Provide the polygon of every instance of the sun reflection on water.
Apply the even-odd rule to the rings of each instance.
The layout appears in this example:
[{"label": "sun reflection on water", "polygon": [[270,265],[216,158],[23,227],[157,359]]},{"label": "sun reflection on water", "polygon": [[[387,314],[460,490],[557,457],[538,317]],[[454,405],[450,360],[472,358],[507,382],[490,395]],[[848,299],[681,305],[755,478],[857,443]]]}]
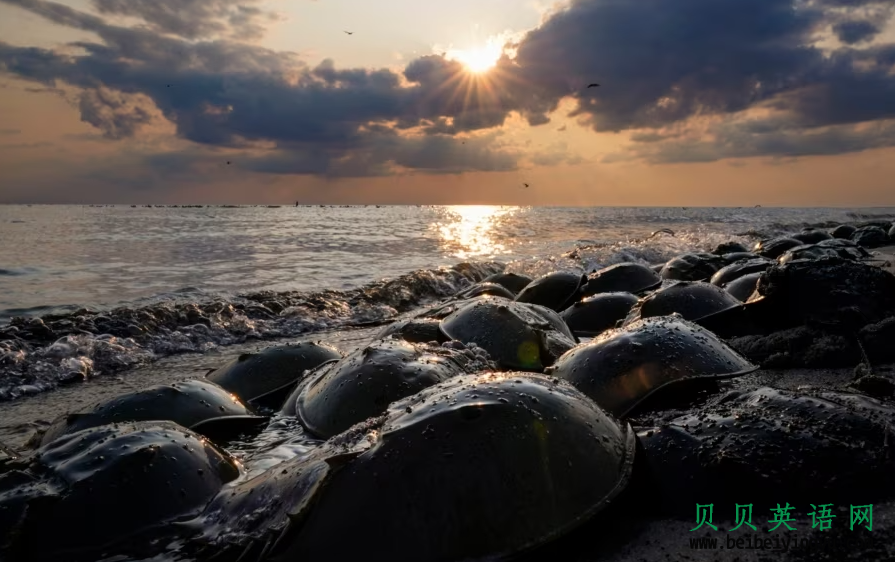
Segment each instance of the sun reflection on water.
[{"label": "sun reflection on water", "polygon": [[514,206],[460,205],[444,207],[445,216],[443,221],[434,225],[438,230],[444,250],[459,259],[468,259],[472,257],[491,257],[507,252],[506,247],[498,241],[500,236],[497,230],[503,219],[514,214],[519,208]]}]

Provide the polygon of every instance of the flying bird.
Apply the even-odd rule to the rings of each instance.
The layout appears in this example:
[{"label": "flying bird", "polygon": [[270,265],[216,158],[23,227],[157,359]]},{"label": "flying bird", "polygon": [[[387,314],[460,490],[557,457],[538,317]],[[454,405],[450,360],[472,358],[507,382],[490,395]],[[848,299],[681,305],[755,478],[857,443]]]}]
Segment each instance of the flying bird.
[{"label": "flying bird", "polygon": [[343,32],[349,35],[353,35],[354,32],[345,31]]},{"label": "flying bird", "polygon": [[592,83],[588,85],[587,88],[597,87],[601,86],[600,85],[596,83]]}]

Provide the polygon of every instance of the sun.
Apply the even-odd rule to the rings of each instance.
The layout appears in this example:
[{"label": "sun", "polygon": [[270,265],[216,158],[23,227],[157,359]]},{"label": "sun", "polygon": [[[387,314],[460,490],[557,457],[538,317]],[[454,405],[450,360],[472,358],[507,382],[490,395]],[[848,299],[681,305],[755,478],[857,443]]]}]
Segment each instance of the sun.
[{"label": "sun", "polygon": [[502,45],[495,42],[490,42],[486,46],[478,48],[459,50],[454,50],[447,53],[447,58],[460,62],[471,72],[477,74],[485,73],[495,66],[503,53]]}]

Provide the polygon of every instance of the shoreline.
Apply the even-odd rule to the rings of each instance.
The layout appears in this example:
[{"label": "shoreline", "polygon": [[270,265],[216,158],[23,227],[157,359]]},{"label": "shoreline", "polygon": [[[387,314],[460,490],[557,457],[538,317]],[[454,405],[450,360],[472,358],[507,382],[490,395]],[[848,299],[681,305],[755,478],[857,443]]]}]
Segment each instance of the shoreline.
[{"label": "shoreline", "polygon": [[[644,497],[646,489],[630,485],[631,490],[617,500],[627,505],[618,512],[609,512],[617,519],[609,520],[602,514],[565,536],[519,558],[524,561],[550,561],[560,559],[572,561],[632,562],[642,560],[683,560],[701,562],[712,560],[792,562],[887,559],[895,558],[895,500],[888,499],[875,505],[873,533],[857,535],[840,526],[828,532],[810,530],[811,519],[796,519],[801,537],[808,541],[805,548],[786,549],[758,547],[712,548],[693,547],[690,538],[715,538],[723,542],[729,536],[727,532],[695,533],[691,531],[694,523],[678,515],[668,516],[656,507],[656,498]],[[5,402],[0,406],[4,413],[0,422],[0,442],[20,450],[35,432],[48,426],[56,416],[123,393],[155,385],[202,377],[209,370],[220,366],[243,353],[251,353],[268,347],[301,341],[319,341],[330,343],[347,355],[369,343],[381,328],[381,321],[372,326],[341,325],[330,329],[267,339],[254,339],[217,347],[201,353],[181,353],[161,358],[149,364]],[[856,362],[852,366],[763,368],[736,378],[717,381],[717,387],[693,397],[689,406],[666,408],[631,417],[630,422],[636,431],[660,426],[680,415],[699,411],[700,405],[731,391],[750,392],[766,387],[803,394],[818,391],[857,393],[854,383],[864,372]],[[895,243],[871,250],[877,266],[895,275]],[[400,297],[393,308],[398,314],[382,319],[390,322],[413,315],[424,301]],[[872,374],[890,381],[895,389],[895,362],[869,365]],[[895,395],[876,389],[876,396],[884,395],[891,408]],[[458,279],[477,281],[478,274],[459,274]],[[862,396],[875,396],[864,389]],[[724,521],[724,529],[733,526]],[[714,522],[723,523],[720,515]]]}]

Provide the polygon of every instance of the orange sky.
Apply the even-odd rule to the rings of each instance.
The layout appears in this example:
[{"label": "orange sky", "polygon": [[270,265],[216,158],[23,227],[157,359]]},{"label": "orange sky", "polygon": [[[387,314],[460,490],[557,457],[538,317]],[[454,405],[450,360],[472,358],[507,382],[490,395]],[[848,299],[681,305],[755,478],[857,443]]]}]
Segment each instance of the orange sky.
[{"label": "orange sky", "polygon": [[[513,154],[519,168],[512,171],[471,171],[433,174],[426,171],[397,168],[391,175],[345,178],[316,175],[259,173],[239,168],[246,154],[238,149],[198,144],[178,135],[175,125],[159,113],[133,137],[110,140],[79,116],[77,88],[67,88],[67,96],[39,90],[45,86],[0,71],[0,202],[287,204],[295,200],[316,203],[715,206],[895,206],[895,148],[887,147],[795,158],[783,157],[723,158],[708,162],[657,163],[631,139],[646,129],[632,128],[618,132],[596,132],[589,124],[566,115],[575,107],[571,99],[563,100],[547,125],[532,127],[517,113],[511,113],[502,126],[468,131],[455,138],[487,138],[483,145]],[[339,68],[354,66],[387,67],[400,71],[409,59],[439,48],[462,60],[463,51],[486,46],[487,37],[522,37],[525,25],[536,27],[545,16],[543,6],[529,5],[503,25],[494,11],[466,30],[452,30],[464,39],[456,44],[438,32],[437,13],[426,25],[435,37],[428,44],[420,35],[390,40],[380,33],[372,40],[373,54],[365,47],[353,56],[337,33],[324,36],[312,18],[300,17],[304,8],[328,22],[335,17],[318,6],[292,7],[290,17],[299,19],[323,45],[299,44],[287,33],[289,20],[274,23],[263,45],[276,50],[295,50],[311,64],[333,55]],[[0,4],[0,31],[9,31],[20,21],[20,32],[4,35],[4,40],[16,46],[60,47],[62,43],[95,35],[55,25],[17,7]],[[198,159],[188,170],[161,169],[146,161],[147,155],[196,154]],[[670,128],[689,127],[683,138],[704,142],[711,123],[697,115]],[[739,120],[756,117],[760,107],[736,114]],[[66,2],[69,6],[90,11],[89,2]],[[357,19],[349,27],[364,30],[363,22]],[[873,124],[891,125],[890,121],[876,119]],[[462,29],[459,19],[449,24]],[[21,29],[31,32],[29,41]],[[555,166],[550,160],[566,160]],[[320,52],[328,46],[334,53]]]}]

